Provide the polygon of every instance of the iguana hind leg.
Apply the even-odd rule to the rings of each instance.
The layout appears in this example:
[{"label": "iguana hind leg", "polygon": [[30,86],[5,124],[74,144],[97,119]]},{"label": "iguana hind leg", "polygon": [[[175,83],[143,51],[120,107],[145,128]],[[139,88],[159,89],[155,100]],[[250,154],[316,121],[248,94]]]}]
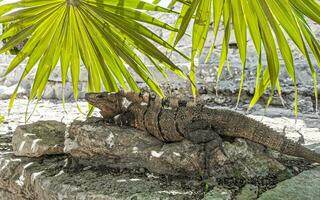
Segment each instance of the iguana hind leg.
[{"label": "iguana hind leg", "polygon": [[[217,133],[210,129],[206,129],[208,130],[197,130],[190,132],[189,133],[185,135],[187,139],[194,143],[199,144],[203,144],[204,146],[204,152],[203,169],[203,173],[205,178],[207,178],[210,176],[210,172],[211,168],[210,163],[212,157],[216,150],[220,150],[223,154],[225,154],[224,150],[222,146],[222,140],[220,136]],[[205,136],[210,136],[211,137],[207,137]],[[210,140],[207,139],[209,138]]]},{"label": "iguana hind leg", "polygon": [[194,143],[206,143],[216,139],[220,139],[222,141],[218,133],[218,130],[216,130],[210,126],[206,120],[203,120],[199,119],[201,120],[197,120],[190,122],[192,123],[187,124],[185,129],[184,130],[183,134],[185,138],[193,142]]},{"label": "iguana hind leg", "polygon": [[205,120],[198,120],[189,124],[187,129],[188,131],[184,133],[185,138],[196,144],[204,144],[204,153],[205,153],[203,166],[204,176],[209,178],[210,174],[211,165],[209,164],[215,151],[218,149],[225,155],[226,155],[222,145],[222,140],[220,136],[217,131],[210,127]]},{"label": "iguana hind leg", "polygon": [[204,176],[205,178],[209,178],[210,177],[210,173],[212,166],[210,165],[213,155],[214,154],[216,150],[220,150],[225,156],[227,156],[224,150],[222,145],[223,145],[222,139],[219,137],[214,140],[208,142],[204,144],[205,157],[204,164]]}]

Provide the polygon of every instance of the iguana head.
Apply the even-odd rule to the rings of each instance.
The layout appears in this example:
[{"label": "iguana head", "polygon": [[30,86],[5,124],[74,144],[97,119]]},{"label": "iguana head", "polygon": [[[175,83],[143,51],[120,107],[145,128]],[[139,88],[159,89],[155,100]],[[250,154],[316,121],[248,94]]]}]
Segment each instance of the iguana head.
[{"label": "iguana head", "polygon": [[124,112],[123,107],[123,96],[119,93],[112,93],[104,92],[102,93],[86,93],[85,96],[86,101],[90,104],[100,109],[102,114],[104,118],[112,118],[121,113]]}]

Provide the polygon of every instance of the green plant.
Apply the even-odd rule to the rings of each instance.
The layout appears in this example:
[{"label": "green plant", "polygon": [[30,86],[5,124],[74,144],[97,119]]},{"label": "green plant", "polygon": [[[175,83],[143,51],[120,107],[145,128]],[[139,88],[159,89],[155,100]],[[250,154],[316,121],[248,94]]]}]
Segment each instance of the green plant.
[{"label": "green plant", "polygon": [[[317,75],[310,57],[310,50],[320,66],[320,47],[319,42],[311,32],[306,17],[320,25],[320,5],[314,0],[172,0],[170,6],[180,1],[183,5],[175,28],[148,15],[145,11],[153,11],[170,13],[174,14],[174,11],[138,0],[21,0],[17,2],[0,6],[0,23],[10,23],[5,33],[1,35],[0,39],[9,39],[8,43],[1,48],[0,53],[7,51],[28,37],[28,41],[8,67],[6,74],[10,73],[24,60],[29,58],[21,80],[28,74],[35,64],[39,63],[30,96],[30,101],[36,97],[40,99],[49,76],[59,60],[61,64],[62,84],[64,88],[68,71],[71,71],[75,99],[78,94],[78,84],[79,68],[82,60],[88,71],[89,91],[100,91],[102,83],[107,91],[118,91],[118,84],[125,89],[129,87],[133,90],[139,90],[138,86],[127,69],[126,64],[132,68],[154,91],[163,96],[161,89],[148,69],[139,56],[142,55],[148,58],[165,77],[165,68],[172,70],[182,77],[187,78],[181,70],[160,51],[153,45],[156,43],[170,50],[179,52],[173,47],[178,43],[185,33],[188,26],[193,19],[191,66],[189,74],[191,81],[195,83],[195,58],[201,54],[209,31],[209,26],[213,20],[215,39],[221,22],[224,28],[224,37],[218,75],[219,79],[228,55],[228,45],[231,33],[235,33],[243,66],[239,96],[240,96],[245,74],[248,30],[254,43],[259,60],[257,67],[256,89],[250,107],[254,105],[265,91],[271,88],[270,103],[275,89],[281,94],[281,88],[279,82],[279,74],[280,64],[277,49],[279,48],[285,63],[287,71],[295,86],[295,110],[297,114],[297,91],[295,70],[291,48],[288,43],[288,39],[292,40],[308,62],[315,87],[317,83]],[[169,42],[164,41],[139,22],[148,23],[169,30],[173,32]],[[266,54],[268,64],[264,72],[261,62],[262,53]],[[9,106],[9,110],[16,95],[15,91]],[[195,85],[193,83],[193,94],[195,94]],[[316,100],[319,98],[315,89]],[[212,52],[215,47],[212,43]],[[182,57],[188,58],[180,53]]]},{"label": "green plant", "polygon": [[1,115],[0,116],[0,124],[4,123],[5,121],[5,117]]},{"label": "green plant", "polygon": [[[10,24],[1,36],[1,40],[8,39],[7,43],[0,49],[0,53],[6,52],[24,40],[29,39],[7,68],[6,75],[13,71],[22,61],[29,59],[19,83],[25,78],[38,62],[37,70],[29,98],[33,100],[36,96],[40,100],[49,77],[56,65],[60,61],[63,88],[65,87],[68,71],[71,71],[75,100],[78,95],[78,82],[81,61],[85,66],[88,72],[88,91],[100,91],[102,86],[109,92],[119,91],[119,85],[125,89],[130,88],[135,91],[139,91],[139,87],[128,70],[127,65],[148,84],[158,95],[163,96],[161,89],[141,58],[143,56],[149,59],[165,77],[164,69],[170,69],[183,78],[187,78],[183,72],[162,52],[154,44],[160,45],[172,51],[176,51],[171,45],[145,27],[141,22],[149,24],[172,31],[177,31],[175,28],[147,14],[146,11],[154,11],[170,13],[176,13],[165,8],[137,0],[22,0],[0,6],[0,23]],[[8,109],[10,109],[16,96],[17,89],[13,95]],[[177,51],[182,57],[188,58]]]},{"label": "green plant", "polygon": [[[19,51],[20,51],[27,41],[27,39],[25,39],[25,40],[21,42],[15,46],[11,49],[9,50],[9,54],[13,55],[17,55]],[[2,28],[4,32],[5,32],[5,31],[8,26],[9,25],[3,24],[2,23]],[[5,39],[1,41],[4,43],[4,44],[8,42],[9,39]]]},{"label": "green plant", "polygon": [[[224,36],[218,73],[218,81],[228,55],[228,45],[232,31],[234,32],[238,46],[243,68],[239,96],[240,96],[245,74],[244,71],[246,64],[246,60],[248,31],[254,43],[259,61],[257,65],[256,87],[255,94],[251,102],[250,107],[254,105],[265,91],[270,87],[271,91],[269,102],[270,104],[275,88],[281,95],[281,90],[278,78],[280,66],[279,57],[276,49],[279,48],[288,73],[292,80],[295,86],[295,111],[297,115],[297,92],[295,70],[292,52],[291,48],[288,43],[289,39],[293,41],[296,46],[308,62],[314,83],[316,102],[318,98],[316,86],[317,84],[317,75],[309,54],[313,54],[317,61],[318,66],[320,66],[320,47],[319,42],[313,34],[306,19],[307,18],[312,20],[320,25],[320,6],[318,2],[314,0],[172,0],[171,5],[179,2],[183,4],[180,16],[176,23],[176,27],[180,31],[171,35],[170,42],[176,45],[185,34],[188,26],[193,19],[191,64],[190,77],[193,82],[195,82],[195,68],[194,59],[201,54],[206,40],[208,36],[209,28],[212,21],[214,26],[213,35],[215,41],[221,22],[224,29]],[[267,59],[267,68],[262,72],[261,56],[265,52]],[[214,48],[214,42],[207,57],[209,58]],[[193,87],[193,92],[195,95],[195,87]]]}]

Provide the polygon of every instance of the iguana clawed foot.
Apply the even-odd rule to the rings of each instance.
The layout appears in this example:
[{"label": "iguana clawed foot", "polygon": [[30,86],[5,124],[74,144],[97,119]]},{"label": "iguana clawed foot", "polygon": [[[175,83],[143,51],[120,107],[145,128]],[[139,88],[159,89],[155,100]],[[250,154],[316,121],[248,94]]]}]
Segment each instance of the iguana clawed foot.
[{"label": "iguana clawed foot", "polygon": [[[217,133],[210,129],[206,129],[208,130],[197,130],[189,133],[187,137],[186,138],[190,140],[192,142],[198,144],[203,144],[204,146],[204,155],[203,168],[204,178],[206,178],[210,177],[210,168],[211,170],[210,161],[212,160],[212,156],[216,153],[217,150],[219,150],[227,157],[228,157],[223,148],[223,143],[222,139]],[[206,138],[205,136],[207,135],[210,134],[210,141],[204,140],[202,139]],[[188,137],[191,136],[193,137]]]},{"label": "iguana clawed foot", "polygon": [[222,139],[218,133],[218,131],[213,128],[209,126],[207,122],[203,120],[198,120],[196,121],[191,123],[188,128],[190,130],[184,135],[186,139],[187,139],[194,143],[199,144],[204,144],[205,154],[203,172],[204,170],[204,177],[209,177],[210,175],[210,161],[212,157],[216,150],[220,150],[227,158],[227,156],[223,148],[223,143]]},{"label": "iguana clawed foot", "polygon": [[210,171],[212,167],[210,164],[211,159],[212,161],[212,157],[216,152],[218,150],[220,150],[224,155],[224,156],[228,157],[223,147],[223,142],[221,138],[219,137],[214,140],[208,142],[204,144],[205,155],[204,162],[204,176],[205,178],[210,177]]}]

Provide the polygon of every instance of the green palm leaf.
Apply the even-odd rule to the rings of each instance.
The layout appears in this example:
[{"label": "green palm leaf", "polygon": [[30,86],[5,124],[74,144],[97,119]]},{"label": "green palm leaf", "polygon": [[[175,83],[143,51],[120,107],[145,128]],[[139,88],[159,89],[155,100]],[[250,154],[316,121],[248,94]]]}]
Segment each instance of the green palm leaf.
[{"label": "green palm leaf", "polygon": [[[243,71],[242,75],[239,95],[240,95],[244,77],[244,70],[246,66],[247,30],[250,34],[255,46],[259,62],[257,64],[257,70],[256,91],[251,103],[250,108],[254,105],[269,87],[271,91],[270,101],[275,88],[280,94],[281,90],[278,79],[280,69],[278,48],[286,66],[287,73],[291,78],[295,86],[296,100],[295,112],[297,115],[297,94],[295,70],[291,48],[288,43],[288,39],[292,40],[297,47],[308,62],[314,83],[316,102],[318,96],[316,87],[317,81],[317,75],[310,58],[310,50],[320,66],[319,42],[310,30],[305,18],[308,18],[320,25],[320,4],[315,0],[191,0],[179,0],[182,4],[181,14],[176,26],[179,30],[177,33],[173,33],[169,42],[178,43],[186,31],[186,27],[193,21],[193,37],[191,58],[192,58],[190,77],[193,82],[195,82],[194,67],[194,58],[202,53],[203,46],[203,42],[207,38],[209,25],[208,20],[213,20],[214,32],[214,42],[222,18],[225,32],[222,47],[220,63],[218,73],[218,80],[220,76],[228,56],[228,45],[232,26],[239,49],[240,56],[243,66]],[[262,73],[261,58],[264,49],[267,59],[267,68]],[[214,49],[214,44],[212,44],[207,60]]]},{"label": "green palm leaf", "polygon": [[0,124],[4,123],[5,121],[5,117],[1,115],[0,116]]},{"label": "green palm leaf", "polygon": [[[172,51],[176,51],[174,47],[145,27],[141,22],[149,24],[172,31],[177,31],[177,29],[149,15],[144,11],[154,11],[171,13],[175,12],[165,8],[138,0],[22,0],[17,2],[0,6],[0,23],[10,24],[0,38],[9,40],[0,50],[0,53],[6,52],[22,41],[28,39],[27,43],[11,62],[6,71],[6,75],[14,70],[23,61],[27,59],[27,64],[20,80],[19,84],[37,64],[37,69],[29,100],[40,99],[50,76],[56,65],[60,62],[63,89],[65,86],[68,73],[71,72],[75,100],[78,96],[78,85],[80,69],[80,63],[84,64],[88,72],[88,91],[100,91],[103,86],[107,91],[114,92],[120,88],[138,91],[139,88],[128,68],[129,66],[152,89],[160,96],[165,96],[152,74],[138,54],[146,57],[164,74],[163,68],[168,68],[180,76],[186,78],[185,74],[164,54],[155,45],[160,45]],[[12,96],[9,109],[11,109],[17,90]],[[182,56],[188,59],[186,56],[177,51]]]}]

